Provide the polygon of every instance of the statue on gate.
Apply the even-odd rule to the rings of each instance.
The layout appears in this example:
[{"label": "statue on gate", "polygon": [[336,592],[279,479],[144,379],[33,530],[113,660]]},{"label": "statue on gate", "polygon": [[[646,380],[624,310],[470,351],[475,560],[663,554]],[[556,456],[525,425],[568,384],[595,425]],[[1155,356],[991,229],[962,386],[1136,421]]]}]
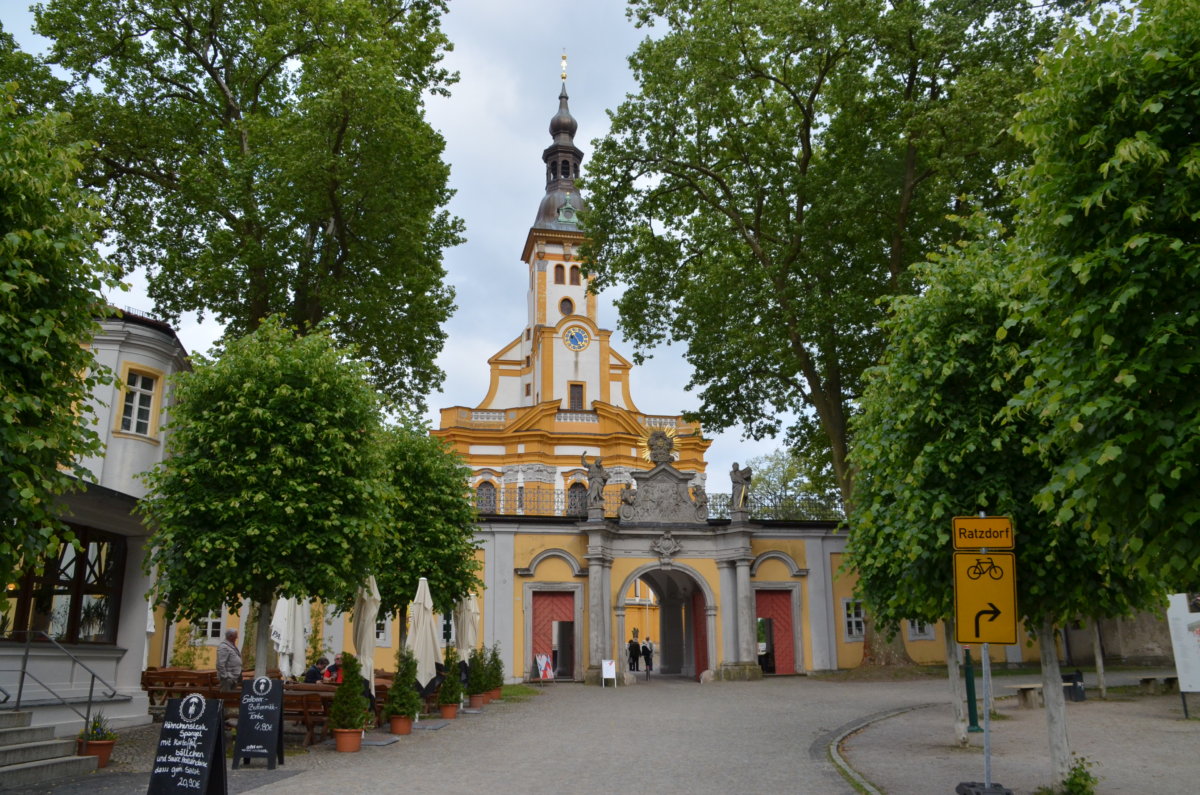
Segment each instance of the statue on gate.
[{"label": "statue on gate", "polygon": [[610,475],[602,464],[602,460],[598,455],[590,465],[584,452],[581,456],[581,464],[588,472],[588,507],[602,507],[604,490]]}]

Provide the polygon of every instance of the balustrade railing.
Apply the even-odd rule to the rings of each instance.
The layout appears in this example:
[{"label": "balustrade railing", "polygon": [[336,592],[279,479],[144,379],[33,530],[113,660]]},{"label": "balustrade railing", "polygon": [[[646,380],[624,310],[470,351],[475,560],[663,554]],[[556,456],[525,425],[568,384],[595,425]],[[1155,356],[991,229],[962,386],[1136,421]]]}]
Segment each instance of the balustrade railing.
[{"label": "balustrade railing", "polygon": [[[502,489],[495,497],[481,499],[477,493],[475,501],[476,510],[483,516],[514,515],[583,519],[587,515],[586,495],[581,493],[577,495],[560,491],[526,491],[520,494],[504,493]],[[791,498],[780,501],[770,501],[757,498],[751,492],[747,501],[748,514],[752,520],[819,521],[837,521],[844,518],[842,511],[835,503],[817,498]],[[709,519],[730,519],[730,493],[708,494]],[[604,515],[608,518],[616,517],[621,503],[619,492],[610,491],[605,494]]]},{"label": "balustrade railing", "polygon": [[[20,669],[14,669],[19,671],[16,701],[13,708],[19,712],[24,693],[26,679],[33,680],[48,694],[70,709],[83,719],[85,727],[90,725],[95,686],[99,682],[105,690],[104,698],[112,698],[117,695],[117,690],[86,664],[47,633],[42,631],[25,631],[25,647]],[[28,662],[31,644],[35,637],[41,641],[46,641],[67,657],[71,659],[75,665],[87,672],[90,676],[85,712],[81,712],[50,686],[28,670]],[[8,701],[8,692],[4,691],[5,697],[0,703]]]}]

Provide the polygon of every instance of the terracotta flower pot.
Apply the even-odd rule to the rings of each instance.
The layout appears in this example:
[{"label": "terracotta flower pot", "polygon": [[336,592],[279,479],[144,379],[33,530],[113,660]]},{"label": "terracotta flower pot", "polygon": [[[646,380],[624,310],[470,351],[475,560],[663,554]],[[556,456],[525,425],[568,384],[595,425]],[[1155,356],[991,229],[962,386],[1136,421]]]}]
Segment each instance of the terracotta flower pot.
[{"label": "terracotta flower pot", "polygon": [[502,693],[502,688],[498,687],[490,691],[492,700],[500,700]]},{"label": "terracotta flower pot", "polygon": [[392,734],[401,735],[406,735],[411,734],[413,722],[411,717],[404,715],[394,715],[389,718],[390,724],[390,730]]},{"label": "terracotta flower pot", "polygon": [[472,709],[480,709],[484,706],[485,700],[484,694],[480,693],[481,694],[471,694],[469,697],[469,707]]},{"label": "terracotta flower pot", "polygon": [[356,729],[333,729],[335,740],[335,747],[338,752],[357,752],[361,749],[362,735],[362,730]]},{"label": "terracotta flower pot", "polygon": [[77,740],[77,751],[78,755],[89,755],[97,757],[97,768],[106,768],[116,740],[85,740],[81,738]]},{"label": "terracotta flower pot", "polygon": [[455,719],[459,708],[457,704],[444,704],[439,706],[441,717],[444,719]]}]

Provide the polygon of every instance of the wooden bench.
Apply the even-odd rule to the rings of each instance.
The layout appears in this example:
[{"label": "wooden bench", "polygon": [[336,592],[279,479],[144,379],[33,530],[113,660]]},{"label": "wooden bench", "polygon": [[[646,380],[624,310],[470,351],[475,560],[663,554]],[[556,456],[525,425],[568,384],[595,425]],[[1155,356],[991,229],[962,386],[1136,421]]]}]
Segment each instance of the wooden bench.
[{"label": "wooden bench", "polygon": [[328,719],[327,706],[331,699],[324,699],[320,693],[290,690],[285,690],[283,702],[282,719],[305,727],[304,747],[311,746],[316,742],[324,739]]},{"label": "wooden bench", "polygon": [[1174,676],[1156,677],[1151,676],[1139,678],[1139,687],[1144,694],[1153,695],[1157,695],[1161,693],[1169,693],[1178,692],[1178,677]]}]

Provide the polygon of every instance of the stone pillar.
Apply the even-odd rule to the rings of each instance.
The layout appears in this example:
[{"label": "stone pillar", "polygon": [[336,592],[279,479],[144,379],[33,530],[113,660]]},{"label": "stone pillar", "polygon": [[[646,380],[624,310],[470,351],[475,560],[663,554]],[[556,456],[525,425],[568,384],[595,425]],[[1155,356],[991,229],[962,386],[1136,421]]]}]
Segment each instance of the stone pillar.
[{"label": "stone pillar", "polygon": [[735,608],[736,592],[736,573],[732,561],[719,561],[719,590],[717,599],[721,607],[722,644],[720,657],[710,658],[709,666],[716,670],[725,664],[734,662],[737,658],[737,612]]},{"label": "stone pillar", "polygon": [[588,562],[588,642],[589,657],[584,679],[589,684],[599,684],[601,675],[601,662],[605,653],[604,633],[606,629],[603,579],[605,571],[602,556],[589,554],[586,558]]},{"label": "stone pillar", "polygon": [[[616,636],[619,642],[623,642],[626,637],[625,622],[626,608],[623,606],[615,608]],[[628,653],[623,653],[614,658],[616,661],[618,671],[628,671]]]},{"label": "stone pillar", "polygon": [[754,625],[753,598],[750,582],[750,558],[740,558],[736,562],[738,642],[738,652],[737,661],[740,663],[757,662],[757,657],[755,648],[757,633]]}]

